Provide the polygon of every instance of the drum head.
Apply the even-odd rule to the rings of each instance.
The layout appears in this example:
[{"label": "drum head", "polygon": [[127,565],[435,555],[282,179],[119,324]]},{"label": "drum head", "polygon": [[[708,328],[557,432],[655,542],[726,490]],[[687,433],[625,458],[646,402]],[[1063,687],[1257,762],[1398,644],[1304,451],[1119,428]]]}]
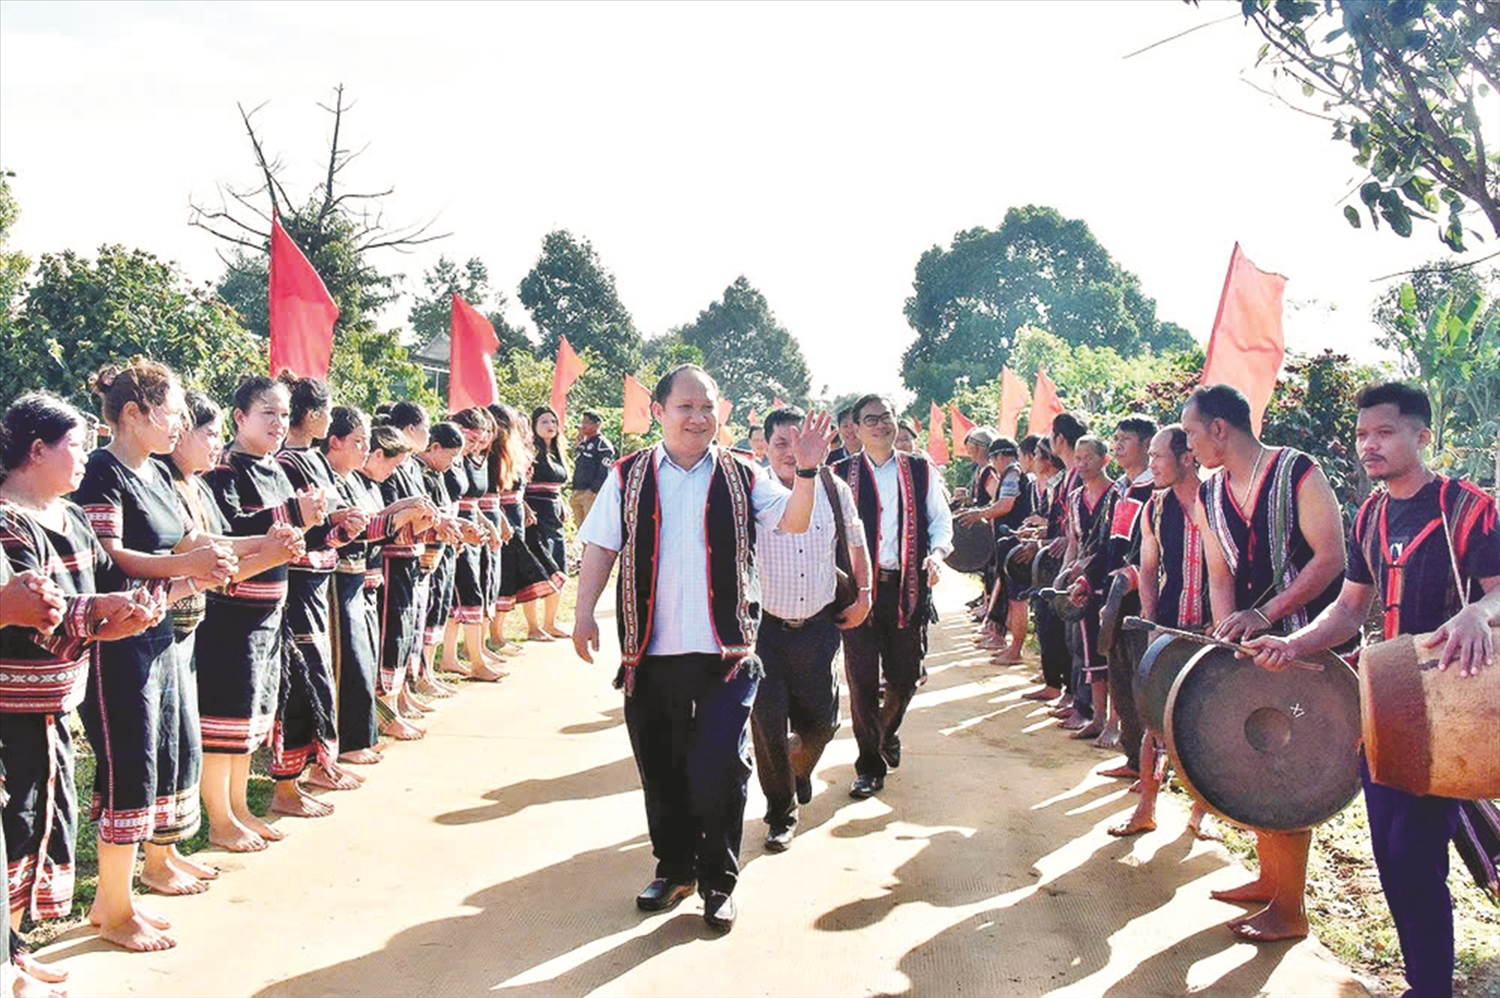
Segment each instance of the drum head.
[{"label": "drum head", "polygon": [[1358,757],[1360,718],[1357,677],[1352,669],[1334,654],[1309,657],[1323,665],[1321,673],[1292,668],[1274,673],[1236,656],[1233,650],[1211,646],[1200,650],[1177,676],[1165,709],[1167,743],[1179,774],[1191,793],[1222,818],[1245,827],[1278,831],[1306,830],[1334,816],[1357,797],[1361,787]]},{"label": "drum head", "polygon": [[995,536],[990,521],[982,521],[966,526],[962,525],[955,519],[953,525],[953,550],[946,560],[946,565],[957,571],[969,573],[981,572],[990,564],[995,552]]},{"label": "drum head", "polygon": [[[1169,635],[1162,635],[1153,640],[1140,658],[1134,677],[1132,690],[1139,720],[1146,729],[1159,735],[1164,734],[1164,714],[1167,700],[1177,676],[1187,664],[1204,646],[1198,643]],[[1141,632],[1125,632],[1146,638]]]}]

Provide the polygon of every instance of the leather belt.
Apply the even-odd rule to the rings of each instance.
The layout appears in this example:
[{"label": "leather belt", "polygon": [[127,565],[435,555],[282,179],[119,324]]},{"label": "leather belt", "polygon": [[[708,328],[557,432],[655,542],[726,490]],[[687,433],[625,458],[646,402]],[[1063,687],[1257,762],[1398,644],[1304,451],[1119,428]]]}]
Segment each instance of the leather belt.
[{"label": "leather belt", "polygon": [[901,574],[899,569],[894,570],[878,569],[878,579],[881,581],[892,581],[899,580]]},{"label": "leather belt", "polygon": [[788,620],[769,613],[763,613],[763,617],[767,623],[777,624],[786,629],[791,630],[801,629],[811,624],[826,620],[831,620],[833,616],[831,603],[826,605],[816,613],[806,618],[795,620]]}]

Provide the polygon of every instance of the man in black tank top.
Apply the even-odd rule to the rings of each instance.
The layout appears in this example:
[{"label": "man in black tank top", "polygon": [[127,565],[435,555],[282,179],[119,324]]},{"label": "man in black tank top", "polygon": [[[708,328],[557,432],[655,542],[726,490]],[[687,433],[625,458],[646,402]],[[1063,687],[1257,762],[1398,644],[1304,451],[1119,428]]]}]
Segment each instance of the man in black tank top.
[{"label": "man in black tank top", "polygon": [[[1184,408],[1182,422],[1190,446],[1201,465],[1214,473],[1202,487],[1195,519],[1204,536],[1215,637],[1234,642],[1274,629],[1286,634],[1322,611],[1336,596],[1345,565],[1343,521],[1339,504],[1324,474],[1308,456],[1286,448],[1267,448],[1253,432],[1249,404],[1242,394],[1225,384],[1197,388]],[[1234,933],[1253,942],[1305,937],[1309,931],[1304,902],[1310,832],[1261,832],[1256,833],[1261,872],[1255,881],[1236,889],[1211,893],[1218,900],[1268,903],[1256,915],[1229,923]]]},{"label": "man in black tank top", "polygon": [[[1494,498],[1470,483],[1434,475],[1421,458],[1432,439],[1430,402],[1423,392],[1405,385],[1393,383],[1368,387],[1358,394],[1357,450],[1370,479],[1387,486],[1370,497],[1356,518],[1347,572],[1337,600],[1308,625],[1284,638],[1267,636],[1251,639],[1259,663],[1273,669],[1285,668],[1287,661],[1355,639],[1381,596],[1384,640],[1403,634],[1430,634],[1426,648],[1445,646],[1437,667],[1450,673],[1444,682],[1470,682],[1483,668],[1496,668],[1493,622],[1500,619],[1500,525]],[[1450,996],[1453,992],[1454,948],[1452,901],[1447,885],[1449,845],[1459,822],[1460,801],[1412,793],[1374,782],[1362,758],[1361,765],[1373,853],[1400,942],[1410,995]]]}]

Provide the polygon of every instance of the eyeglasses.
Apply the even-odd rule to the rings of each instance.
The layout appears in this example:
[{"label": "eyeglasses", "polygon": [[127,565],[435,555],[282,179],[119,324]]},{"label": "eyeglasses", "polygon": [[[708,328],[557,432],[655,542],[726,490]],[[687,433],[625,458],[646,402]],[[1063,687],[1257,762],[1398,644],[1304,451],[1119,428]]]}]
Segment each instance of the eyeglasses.
[{"label": "eyeglasses", "polygon": [[895,425],[895,417],[889,412],[876,414],[866,414],[861,419],[861,423],[867,427],[877,427],[883,425]]}]

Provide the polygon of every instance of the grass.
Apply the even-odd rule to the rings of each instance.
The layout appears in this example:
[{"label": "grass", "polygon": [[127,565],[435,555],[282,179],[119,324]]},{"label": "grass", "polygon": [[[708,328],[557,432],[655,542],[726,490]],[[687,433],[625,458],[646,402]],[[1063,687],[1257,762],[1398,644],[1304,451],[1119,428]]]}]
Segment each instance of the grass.
[{"label": "grass", "polygon": [[[1333,954],[1386,993],[1399,994],[1405,990],[1399,941],[1380,885],[1371,848],[1367,815],[1362,795],[1340,814],[1314,831],[1308,874],[1307,909],[1313,932]],[[1449,887],[1453,896],[1456,958],[1455,993],[1463,998],[1500,995],[1500,905],[1477,887],[1456,852],[1451,852]],[[1253,871],[1256,865],[1253,834],[1221,824],[1228,850]],[[1186,792],[1174,780],[1172,790],[1186,798]]]}]

